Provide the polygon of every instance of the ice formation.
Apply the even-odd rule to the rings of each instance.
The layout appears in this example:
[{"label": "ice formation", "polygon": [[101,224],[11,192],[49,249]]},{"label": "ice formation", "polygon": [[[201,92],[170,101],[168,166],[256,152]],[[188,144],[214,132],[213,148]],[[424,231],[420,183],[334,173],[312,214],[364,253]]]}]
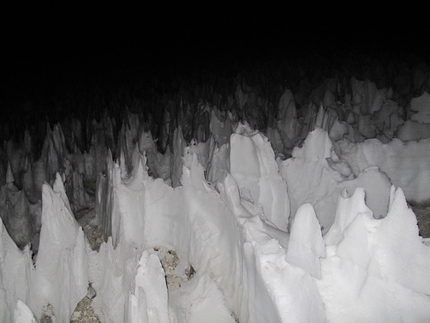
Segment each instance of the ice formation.
[{"label": "ice formation", "polygon": [[361,143],[353,144],[345,139],[337,142],[339,149],[341,158],[349,164],[353,173],[357,175],[370,166],[378,166],[380,170],[387,174],[394,185],[402,188],[408,201],[425,204],[430,201],[428,186],[430,179],[430,160],[427,153],[430,149],[430,139],[423,139],[419,141],[412,141],[404,142],[396,138],[388,143],[384,144],[374,138]]},{"label": "ice formation", "polygon": [[352,197],[342,196],[337,209],[335,223],[325,237],[327,257],[321,260],[322,279],[316,281],[326,308],[328,322],[385,322],[426,322],[430,316],[430,310],[428,297],[430,256],[429,249],[424,244],[418,234],[415,215],[407,206],[402,190],[393,188],[390,197],[390,205],[387,217],[381,220],[374,219],[371,212],[364,203],[364,191],[358,188]]},{"label": "ice formation", "polygon": [[[237,82],[223,110],[202,100],[193,109],[187,100],[166,101],[157,142],[143,117],[125,109],[120,129],[106,111],[87,123],[86,131],[78,119],[62,125],[47,126],[39,160],[34,158],[31,138],[27,133],[21,146],[11,140],[6,143],[8,161],[6,170],[0,164],[0,322],[35,322],[49,305],[57,322],[69,322],[72,311],[86,294],[89,282],[96,292],[92,305],[102,322],[426,322],[430,320],[430,248],[419,234],[416,217],[405,201],[426,205],[430,200],[430,135],[427,131],[429,99],[427,92],[411,101],[408,121],[403,107],[393,100],[400,94],[369,81],[350,78],[346,91],[346,80],[329,79],[312,90],[301,87],[297,93],[284,88],[278,93],[275,107],[244,81]],[[174,251],[194,272],[172,289],[166,283],[166,270],[157,252],[161,248]],[[96,206],[95,224],[102,228],[107,238],[98,251],[92,249],[74,215],[78,211]]]},{"label": "ice formation", "polygon": [[[279,174],[272,149],[263,135],[242,125],[231,137],[230,170],[216,188],[204,178],[204,169],[195,153],[182,169],[181,186],[173,188],[159,179],[148,176],[145,157],[136,145],[130,156],[132,171],[130,175],[119,165],[108,158],[107,175],[98,185],[98,220],[112,236],[98,252],[88,249],[82,230],[73,218],[62,180],[58,174],[52,190],[48,184],[43,185],[42,231],[36,263],[33,268],[29,247],[19,251],[3,228],[2,241],[2,321],[30,319],[28,307],[38,317],[46,304],[52,304],[58,321],[66,322],[80,298],[85,297],[88,280],[97,291],[94,306],[103,322],[171,321],[234,322],[231,312],[241,321],[251,322],[314,321],[344,322],[346,318],[350,321],[425,321],[430,315],[430,251],[419,236],[415,216],[407,206],[402,190],[392,188],[384,192],[389,182],[376,168],[368,180],[350,179],[327,162],[334,154],[327,132],[317,129],[310,134],[302,148],[293,152],[293,158],[278,163],[288,169],[283,179]],[[173,304],[169,302],[162,267],[152,248],[159,246],[175,249],[194,267],[198,275],[171,296]],[[382,181],[388,182],[379,188],[378,199],[387,205],[382,219],[375,219],[371,210],[365,205],[365,189],[357,188],[376,185]],[[301,182],[290,178],[289,172],[311,176]],[[288,195],[297,209],[290,224]],[[331,221],[323,238],[319,225]],[[317,220],[318,212],[330,215],[330,220]],[[240,159],[248,157],[247,167],[242,169]],[[308,199],[305,193],[298,199],[301,189],[314,196]],[[311,187],[325,189],[322,193],[312,192]],[[206,310],[214,303],[219,310]],[[287,223],[291,225],[291,234],[287,233]],[[290,167],[308,167],[304,171]],[[192,299],[180,298],[181,293]],[[194,311],[187,310],[192,302]],[[317,199],[320,204],[308,204]],[[320,184],[312,183],[311,177]]]}]

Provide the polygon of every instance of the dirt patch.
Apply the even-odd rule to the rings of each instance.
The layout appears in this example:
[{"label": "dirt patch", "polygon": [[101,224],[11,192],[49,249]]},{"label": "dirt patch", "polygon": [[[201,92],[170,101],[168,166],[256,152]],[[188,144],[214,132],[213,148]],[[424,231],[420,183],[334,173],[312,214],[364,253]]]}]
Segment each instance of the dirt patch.
[{"label": "dirt patch", "polygon": [[106,241],[104,232],[101,227],[95,225],[96,212],[95,209],[87,209],[77,213],[76,217],[79,223],[83,229],[84,233],[88,240],[91,248],[95,250],[99,251],[101,244]]},{"label": "dirt patch", "polygon": [[160,259],[161,264],[164,270],[165,274],[166,285],[168,290],[173,290],[179,288],[185,282],[189,280],[193,277],[195,272],[194,268],[185,261],[179,258],[175,250],[169,250],[159,247],[161,248],[154,248],[155,251]]},{"label": "dirt patch", "polygon": [[97,295],[90,285],[88,288],[88,292],[86,296],[77,304],[76,308],[72,314],[71,319],[71,323],[83,323],[81,322],[90,323],[101,323],[94,311],[92,304],[92,299]]}]

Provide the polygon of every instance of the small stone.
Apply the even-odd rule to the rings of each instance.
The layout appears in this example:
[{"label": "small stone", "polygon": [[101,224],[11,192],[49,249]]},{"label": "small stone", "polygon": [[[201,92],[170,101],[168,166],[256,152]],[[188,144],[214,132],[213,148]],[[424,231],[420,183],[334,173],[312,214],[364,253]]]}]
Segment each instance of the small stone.
[{"label": "small stone", "polygon": [[87,290],[87,294],[86,297],[90,299],[92,299],[96,296],[96,292],[95,291],[92,287],[93,286],[89,285]]},{"label": "small stone", "polygon": [[165,276],[167,288],[170,290],[174,290],[179,288],[181,287],[182,279],[179,277],[175,275],[167,275]]},{"label": "small stone", "polygon": [[194,276],[195,272],[194,268],[191,266],[190,265],[189,269],[185,270],[185,273],[189,281],[193,276]]},{"label": "small stone", "polygon": [[73,312],[71,320],[74,321],[79,320],[80,316],[81,318],[81,313],[80,311],[76,311],[74,312]]}]

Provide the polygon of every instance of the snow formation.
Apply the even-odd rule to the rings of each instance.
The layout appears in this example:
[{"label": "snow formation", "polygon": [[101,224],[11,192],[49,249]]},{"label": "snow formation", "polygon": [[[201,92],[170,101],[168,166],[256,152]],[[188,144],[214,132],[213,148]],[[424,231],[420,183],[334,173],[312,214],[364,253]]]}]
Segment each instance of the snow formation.
[{"label": "snow formation", "polygon": [[[430,147],[428,82],[425,75],[415,73],[414,84],[405,87],[400,76],[394,79],[395,90],[379,86],[367,79],[329,79],[312,89],[308,79],[303,78],[297,91],[273,89],[266,83],[266,97],[258,88],[247,85],[245,79],[235,81],[234,92],[223,101],[208,86],[199,88],[198,101],[184,92],[174,100],[163,98],[164,111],[158,115],[158,125],[126,109],[120,122],[105,111],[83,125],[78,118],[52,128],[47,124],[40,155],[36,161],[31,135],[26,131],[21,146],[12,139],[5,141],[6,163],[0,163],[0,322],[36,322],[47,308],[52,309],[54,322],[70,322],[71,314],[90,284],[96,293],[92,305],[102,322],[430,322],[430,242],[419,235],[416,217],[406,202],[425,205],[430,202]],[[107,238],[97,250],[92,250],[86,236],[74,216],[78,211],[96,207],[96,218],[92,224],[101,228]],[[160,250],[172,250],[181,261],[174,273],[181,276],[170,289]],[[215,106],[199,99],[211,95]],[[421,95],[412,98],[411,90]]]},{"label": "snow formation", "polygon": [[[215,187],[205,179],[203,166],[195,152],[183,162],[180,186],[173,188],[162,180],[148,176],[146,158],[137,145],[126,153],[132,169],[130,174],[123,166],[127,157],[122,152],[119,164],[108,158],[106,175],[98,181],[98,221],[111,236],[98,252],[90,249],[81,229],[72,214],[62,179],[58,174],[52,189],[45,183],[42,190],[43,202],[39,252],[34,266],[29,248],[18,249],[2,226],[1,263],[1,321],[32,322],[31,312],[38,318],[44,306],[51,304],[58,322],[66,322],[77,303],[86,293],[88,280],[97,292],[93,306],[103,322],[234,322],[234,317],[244,322],[327,322],[362,321],[425,322],[430,316],[430,250],[419,235],[415,216],[407,206],[402,190],[391,187],[389,178],[377,168],[365,169],[355,177],[352,169],[338,159],[327,132],[318,128],[309,135],[302,147],[294,150],[291,158],[277,163],[267,138],[257,131],[253,131],[246,125],[239,125],[230,139],[230,168]],[[197,274],[174,293],[166,289],[163,270],[154,250],[157,246],[174,249],[191,264]],[[370,203],[378,216],[366,205],[368,190],[379,197]]]}]

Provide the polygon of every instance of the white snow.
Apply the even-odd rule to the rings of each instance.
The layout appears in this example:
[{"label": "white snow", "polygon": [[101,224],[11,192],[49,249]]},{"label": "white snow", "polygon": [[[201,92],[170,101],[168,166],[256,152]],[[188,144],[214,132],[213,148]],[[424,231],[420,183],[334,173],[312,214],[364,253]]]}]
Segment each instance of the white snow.
[{"label": "white snow", "polygon": [[174,323],[187,322],[197,323],[201,322],[214,323],[221,322],[230,323],[234,323],[235,321],[225,304],[223,295],[213,280],[206,276],[201,276],[197,274],[191,280],[183,284],[180,289],[175,290],[169,293],[170,311],[170,322]]},{"label": "white snow", "polygon": [[37,321],[34,317],[33,313],[32,312],[25,303],[18,299],[15,310],[14,315],[14,323],[37,323]]},{"label": "white snow", "polygon": [[369,193],[369,197],[366,201],[376,216],[385,216],[388,209],[388,200],[391,183],[389,178],[376,167],[363,168],[356,172],[357,178],[353,173],[354,168],[350,167],[353,158],[341,160],[326,131],[317,128],[309,134],[301,148],[296,147],[293,151],[292,158],[283,161],[278,158],[279,172],[288,185],[288,195],[291,207],[291,215],[294,216],[300,206],[306,203],[312,204],[320,224],[323,228],[323,233],[326,233],[333,223],[338,197],[345,187],[350,195],[356,188],[362,187]]},{"label": "white snow", "polygon": [[325,237],[327,245],[327,257],[321,261],[322,271],[322,279],[316,281],[326,308],[328,322],[427,322],[430,316],[430,310],[428,294],[430,255],[430,249],[423,244],[422,238],[418,236],[416,220],[412,212],[407,206],[401,189],[392,189],[390,208],[386,218],[379,220],[373,218],[371,212],[364,204],[364,192],[358,189],[352,197],[341,197],[336,215],[335,223]]},{"label": "white snow", "polygon": [[164,277],[164,272],[159,259],[155,254],[151,254],[147,251],[144,251],[139,261],[134,279],[134,290],[130,290],[128,316],[126,321],[133,322],[161,322],[169,323],[167,290]]},{"label": "white snow", "polygon": [[31,252],[29,246],[26,246],[23,251],[18,248],[7,232],[0,218],[0,230],[1,234],[0,243],[0,318],[1,322],[11,322],[15,307],[18,299],[26,303],[29,299],[31,275],[32,271]]},{"label": "white snow", "polygon": [[354,144],[347,140],[338,141],[337,145],[339,148],[339,157],[348,162],[355,175],[357,175],[369,166],[377,166],[381,171],[385,172],[394,185],[402,188],[408,201],[419,203],[424,203],[430,201],[430,160],[429,156],[430,146],[430,139],[425,139],[418,141],[403,142],[396,138],[386,144],[381,143],[378,139],[369,139],[362,143],[358,143]]},{"label": "white snow", "polygon": [[[19,251],[1,223],[0,256],[0,317],[2,321],[30,322],[40,316],[44,307],[52,304],[57,322],[68,322],[75,306],[86,294],[89,281],[97,294],[93,301],[94,308],[102,322],[234,322],[236,318],[241,322],[427,322],[430,316],[430,250],[419,235],[415,215],[407,206],[403,190],[390,185],[404,178],[414,178],[420,173],[418,184],[400,182],[410,196],[422,201],[427,196],[418,194],[430,181],[425,175],[424,149],[429,145],[426,140],[404,144],[395,140],[385,145],[369,140],[357,145],[342,140],[334,145],[326,130],[317,127],[307,138],[302,147],[293,149],[292,157],[286,160],[276,159],[270,143],[264,135],[241,123],[217,153],[229,159],[217,169],[222,175],[214,176],[216,187],[205,178],[205,166],[200,163],[207,150],[185,146],[180,128],[174,137],[174,151],[187,152],[186,156],[175,155],[172,187],[162,179],[148,176],[146,158],[133,138],[139,137],[130,115],[130,127],[123,131],[119,146],[119,160],[114,162],[108,150],[105,175],[100,175],[97,181],[97,221],[111,237],[96,252],[90,249],[82,230],[75,220],[61,176],[57,174],[52,187],[47,183],[43,184],[42,224],[39,253],[33,267],[29,246]],[[153,248],[173,248],[197,273],[175,290],[167,291],[162,265]],[[239,87],[236,94],[244,101],[246,97]],[[289,115],[290,103],[281,109]],[[400,154],[410,155],[400,162]],[[366,109],[377,109],[372,102]]]},{"label": "white snow", "polygon": [[287,197],[287,184],[279,174],[278,169],[273,150],[267,138],[258,132],[253,132],[247,125],[239,124],[235,134],[231,135],[230,169],[230,173],[235,179],[240,189],[245,187],[250,190],[252,200],[261,204],[264,213],[268,220],[274,224],[280,229],[286,231],[290,212],[290,208],[289,201]]},{"label": "white snow", "polygon": [[43,199],[42,222],[39,251],[35,268],[32,276],[29,304],[36,316],[40,317],[43,306],[51,304],[55,310],[55,314],[60,322],[66,322],[79,301],[86,295],[88,283],[86,243],[82,229],[76,221],[70,210],[70,206],[60,177],[58,174],[52,190],[48,184],[44,184],[42,192]]},{"label": "white snow", "polygon": [[322,238],[320,226],[312,206],[309,204],[304,204],[298,209],[291,232],[286,259],[291,264],[301,268],[316,278],[321,279],[320,258],[325,258],[325,243]]}]

